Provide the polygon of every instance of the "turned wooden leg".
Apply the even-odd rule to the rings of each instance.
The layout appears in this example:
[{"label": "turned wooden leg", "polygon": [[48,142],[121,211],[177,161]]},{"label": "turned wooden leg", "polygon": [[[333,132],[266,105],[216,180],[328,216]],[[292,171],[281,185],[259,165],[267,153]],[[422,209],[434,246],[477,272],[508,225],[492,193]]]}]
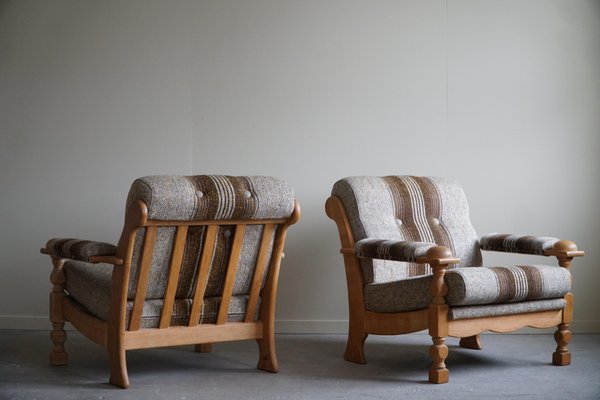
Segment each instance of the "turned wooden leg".
[{"label": "turned wooden leg", "polygon": [[277,358],[275,348],[275,344],[274,335],[269,335],[268,337],[260,339],[256,339],[259,347],[259,361],[257,367],[259,369],[275,373],[279,371]]},{"label": "turned wooden leg", "polygon": [[65,295],[64,292],[65,277],[63,269],[65,259],[53,258],[52,261],[54,267],[50,277],[52,285],[52,289],[49,302],[50,308],[50,318],[52,325],[52,329],[50,336],[53,345],[50,357],[51,365],[66,365],[68,358],[64,345],[66,340],[65,321],[62,311],[62,302]]},{"label": "turned wooden leg", "polygon": [[480,350],[482,349],[482,343],[481,345],[480,335],[473,335],[473,336],[461,338],[459,342],[459,346],[465,348]]},{"label": "turned wooden leg", "polygon": [[112,348],[109,344],[108,351],[110,362],[110,374],[109,383],[124,389],[129,386],[129,382],[127,370],[126,359],[126,353],[124,349],[118,348]]},{"label": "turned wooden leg", "polygon": [[207,353],[212,352],[212,344],[210,343],[205,343],[203,344],[196,344],[195,347],[195,351],[201,353]]},{"label": "turned wooden leg", "polygon": [[571,354],[568,350],[567,346],[571,339],[572,334],[567,323],[563,323],[558,326],[558,330],[555,332],[554,337],[557,344],[556,350],[553,354],[552,362],[554,365],[563,366],[571,364]]},{"label": "turned wooden leg", "polygon": [[449,382],[449,372],[445,364],[445,360],[448,355],[448,348],[445,344],[445,338],[441,337],[432,337],[433,344],[430,348],[430,354],[432,358],[432,366],[429,372],[429,382],[441,384]]},{"label": "turned wooden leg", "polygon": [[368,334],[360,330],[356,329],[352,329],[352,324],[348,336],[347,344],[344,356],[345,360],[353,362],[362,364],[366,364],[366,359],[364,353],[364,344],[368,335]]}]

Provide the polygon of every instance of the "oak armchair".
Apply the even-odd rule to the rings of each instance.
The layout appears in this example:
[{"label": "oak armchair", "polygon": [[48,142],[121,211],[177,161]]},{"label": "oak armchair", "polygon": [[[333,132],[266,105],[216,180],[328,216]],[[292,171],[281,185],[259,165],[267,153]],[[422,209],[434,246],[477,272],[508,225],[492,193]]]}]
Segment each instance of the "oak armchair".
[{"label": "oak armchair", "polygon": [[[447,179],[430,177],[389,176],[385,177],[349,177],[336,182],[326,203],[326,213],[337,225],[346,272],[349,304],[349,333],[344,358],[349,361],[365,364],[364,343],[368,334],[395,335],[428,329],[433,341],[430,351],[433,362],[429,372],[429,382],[446,383],[450,377],[444,361],[449,353],[444,339],[449,336],[460,338],[460,347],[482,349],[479,333],[486,331],[507,332],[527,326],[538,328],[558,327],[555,336],[557,347],[551,360],[556,365],[569,365],[571,356],[567,346],[571,338],[572,304],[570,265],[573,258],[584,255],[573,242],[549,237],[522,236],[507,234],[491,234],[478,238],[470,222],[466,196],[459,184]],[[557,257],[559,266],[540,265],[482,266],[482,250],[529,254]]]},{"label": "oak armchair", "polygon": [[128,195],[124,226],[118,245],[73,239],[51,239],[40,252],[51,256],[54,267],[51,276],[50,312],[52,349],[50,362],[55,365],[67,364],[65,322],[69,322],[88,338],[107,349],[111,367],[109,383],[124,388],[129,386],[126,362],[126,350],[189,344],[195,344],[198,352],[210,351],[212,343],[256,338],[259,346],[258,368],[275,373],[278,369],[274,339],[274,316],[278,276],[287,229],[300,218],[300,210],[290,186],[280,179],[269,177],[241,177],[202,175],[198,176],[148,176],[134,181]]}]

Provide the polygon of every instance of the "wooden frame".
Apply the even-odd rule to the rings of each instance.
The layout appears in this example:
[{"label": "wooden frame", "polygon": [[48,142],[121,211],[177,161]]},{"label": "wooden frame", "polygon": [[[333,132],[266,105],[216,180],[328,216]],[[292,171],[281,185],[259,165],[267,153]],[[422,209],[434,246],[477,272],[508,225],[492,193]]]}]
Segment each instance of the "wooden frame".
[{"label": "wooden frame", "polygon": [[[260,355],[257,368],[272,372],[278,371],[274,337],[275,302],[280,264],[282,258],[287,229],[301,218],[299,204],[295,202],[293,214],[288,219],[258,220],[189,221],[167,221],[149,220],[146,203],[138,200],[127,210],[122,234],[114,257],[94,257],[89,261],[113,264],[112,288],[108,320],[104,321],[94,316],[67,296],[65,290],[64,259],[52,256],[53,268],[51,275],[52,290],[50,294],[50,319],[52,323],[51,339],[53,344],[51,359],[52,365],[64,365],[68,362],[64,344],[66,339],[65,322],[70,322],[74,327],[91,340],[107,349],[110,361],[110,383],[125,389],[129,384],[126,362],[126,350],[192,344],[198,352],[211,351],[211,343],[252,339],[257,340]],[[176,227],[162,312],[158,328],[141,328],[142,311],[149,279],[149,273],[157,229],[166,226]],[[170,326],[170,322],[188,228],[194,226],[206,226],[203,246],[188,326]],[[235,226],[235,233],[227,267],[225,282],[216,322],[199,324],[203,301],[216,234],[219,226]],[[227,317],[245,230],[248,225],[260,225],[264,226],[244,320],[243,322],[228,322]],[[135,296],[128,326],[126,316],[131,265],[136,235],[141,228],[146,229]],[[41,249],[42,253],[50,254],[50,249]],[[258,318],[256,316],[259,299]]]},{"label": "wooden frame", "polygon": [[[429,371],[429,381],[433,383],[446,383],[449,379],[449,373],[444,362],[449,352],[444,339],[449,336],[460,338],[460,347],[482,349],[479,334],[485,331],[502,332],[510,332],[526,326],[538,328],[558,327],[554,337],[558,345],[551,359],[554,365],[569,365],[572,358],[567,346],[572,336],[568,326],[572,321],[573,297],[571,293],[565,295],[566,304],[565,309],[522,314],[455,320],[448,320],[449,307],[445,302],[447,287],[444,281],[444,275],[448,266],[459,262],[446,247],[440,246],[431,248],[425,257],[418,258],[417,263],[429,263],[433,271],[433,279],[431,289],[432,301],[428,308],[415,311],[395,313],[385,313],[368,311],[365,307],[364,282],[359,259],[354,250],[355,242],[347,215],[341,200],[335,196],[330,196],[326,203],[326,214],[337,224],[346,273],[349,307],[349,330],[347,344],[344,356],[345,360],[365,364],[366,360],[364,353],[364,342],[369,334],[390,335],[410,333],[428,329],[433,342],[430,350],[432,365]],[[546,251],[545,256],[556,256],[560,267],[569,268],[573,258],[584,255],[584,251],[578,251],[573,241],[558,241],[552,250]]]}]

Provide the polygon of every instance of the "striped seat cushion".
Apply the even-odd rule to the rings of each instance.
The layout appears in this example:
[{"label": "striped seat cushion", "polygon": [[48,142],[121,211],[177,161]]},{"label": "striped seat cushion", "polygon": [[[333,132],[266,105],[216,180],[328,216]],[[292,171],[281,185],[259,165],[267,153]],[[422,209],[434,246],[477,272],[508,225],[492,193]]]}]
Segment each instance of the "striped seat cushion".
[{"label": "striped seat cushion", "polygon": [[571,289],[571,277],[568,270],[557,266],[537,265],[522,265],[524,266],[469,268],[459,268],[448,271],[445,276],[445,281],[448,286],[447,303],[451,305],[475,305],[525,301],[563,297]]},{"label": "striped seat cushion", "polygon": [[[495,305],[499,303],[525,303],[538,300],[561,299],[571,289],[571,277],[569,271],[562,267],[541,265],[526,265],[528,266],[458,268],[447,271],[445,275],[445,281],[448,287],[448,292],[446,296],[446,303],[451,306],[468,306]],[[378,312],[399,312],[410,311],[427,308],[431,301],[430,289],[432,277],[429,275],[420,277],[384,283],[374,283],[365,285],[365,303],[368,310]],[[517,306],[508,308],[514,310]]]}]

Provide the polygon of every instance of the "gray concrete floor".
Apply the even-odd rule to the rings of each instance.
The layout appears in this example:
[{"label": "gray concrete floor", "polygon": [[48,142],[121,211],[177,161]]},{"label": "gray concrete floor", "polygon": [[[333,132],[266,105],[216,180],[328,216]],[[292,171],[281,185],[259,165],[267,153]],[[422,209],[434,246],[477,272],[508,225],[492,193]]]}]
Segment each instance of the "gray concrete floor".
[{"label": "gray concrete floor", "polygon": [[0,332],[0,399],[62,399],[172,399],[181,400],[204,399],[390,399],[404,398],[425,399],[479,399],[510,398],[539,399],[600,399],[600,335],[574,335],[570,348],[573,354],[573,364],[567,367],[555,367],[549,363],[555,344],[551,335],[483,335],[484,350],[478,351],[459,348],[455,339],[448,339],[450,354],[447,361],[450,372],[450,383],[443,385],[427,384],[429,336],[421,334],[392,337],[370,336],[366,343],[367,365],[360,365],[343,361],[342,356],[345,345],[345,335],[277,335],[280,373],[273,374],[255,370],[258,354],[255,342],[244,342],[216,344],[212,353],[193,353],[191,346],[127,352],[131,387],[125,391],[107,384],[108,360],[104,350],[75,332],[70,332],[66,347],[70,357],[68,366],[56,367],[49,366],[48,355],[50,345],[47,331],[5,330]]}]

